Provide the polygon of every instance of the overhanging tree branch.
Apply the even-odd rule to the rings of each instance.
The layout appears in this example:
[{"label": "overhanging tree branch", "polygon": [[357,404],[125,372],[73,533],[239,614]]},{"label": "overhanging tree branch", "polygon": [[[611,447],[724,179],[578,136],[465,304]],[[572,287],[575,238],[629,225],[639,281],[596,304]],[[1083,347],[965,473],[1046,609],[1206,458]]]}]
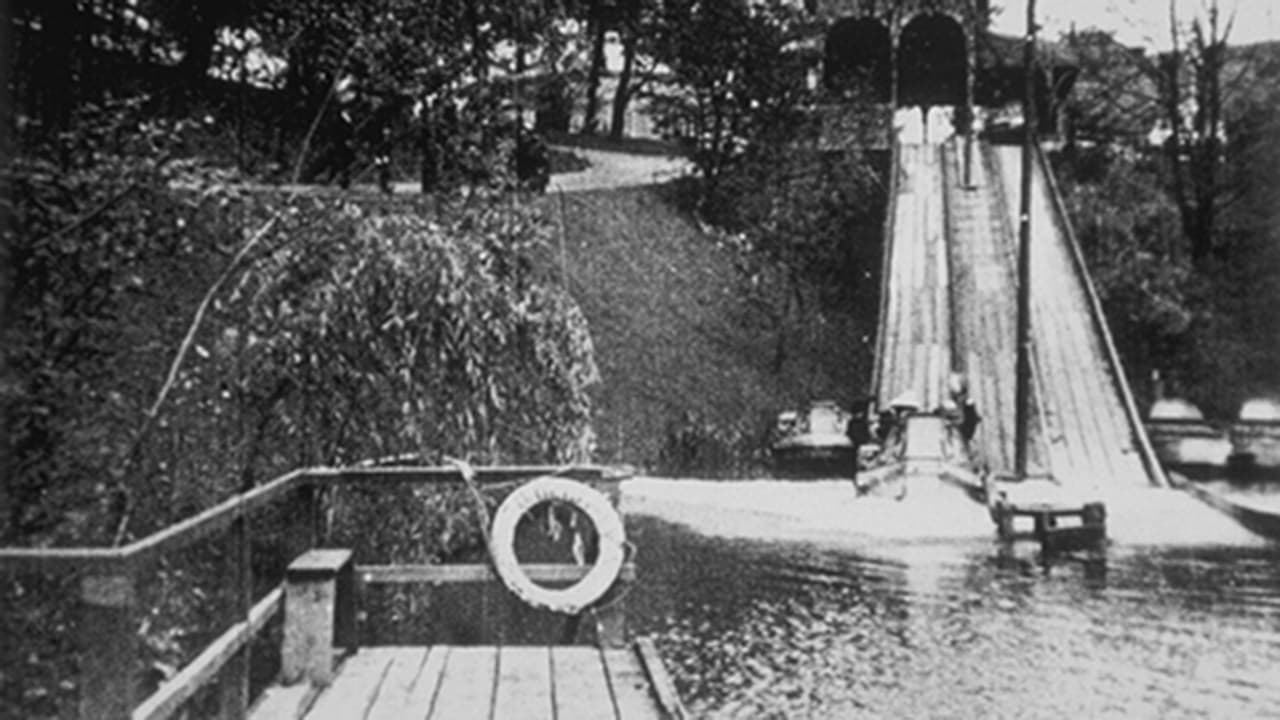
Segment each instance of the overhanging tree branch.
[{"label": "overhanging tree branch", "polygon": [[152,404],[144,414],[142,422],[123,458],[121,465],[113,475],[116,495],[114,502],[118,516],[112,546],[120,545],[126,536],[131,514],[131,499],[125,479],[135,466],[140,456],[143,443],[150,433],[188,355],[210,305],[223,285],[241,266],[246,257],[267,235],[281,217],[278,210],[247,240],[229,264],[206,291],[193,316],[186,333],[176,352],[165,379]]}]

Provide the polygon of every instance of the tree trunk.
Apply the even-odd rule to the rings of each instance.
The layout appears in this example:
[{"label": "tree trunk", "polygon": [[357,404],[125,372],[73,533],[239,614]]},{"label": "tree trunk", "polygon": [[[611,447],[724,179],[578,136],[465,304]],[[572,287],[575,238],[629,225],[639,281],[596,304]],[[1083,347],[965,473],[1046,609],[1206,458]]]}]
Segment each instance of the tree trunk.
[{"label": "tree trunk", "polygon": [[1208,258],[1212,252],[1216,217],[1212,194],[1206,196],[1202,195],[1193,211],[1193,223],[1190,236],[1193,262],[1199,263]]},{"label": "tree trunk", "polygon": [[[776,325],[776,334],[771,369],[773,376],[782,376],[789,355],[788,351],[791,341],[789,329],[792,325],[793,314],[792,309],[794,294],[794,288],[783,288],[783,306]],[[786,278],[785,282],[790,283],[791,279],[789,273],[784,276]]]},{"label": "tree trunk", "polygon": [[434,100],[424,100],[419,121],[420,165],[420,191],[424,194],[430,194],[435,190],[439,174],[439,156],[435,124],[437,120],[437,112]]},{"label": "tree trunk", "polygon": [[217,23],[208,9],[201,7],[201,3],[194,3],[183,40],[185,54],[178,66],[178,75],[182,83],[184,91],[188,92],[198,89],[202,86],[211,62],[217,35]]},{"label": "tree trunk", "polygon": [[624,43],[624,60],[614,97],[610,130],[610,137],[615,140],[620,140],[624,137],[626,112],[631,96],[631,83],[638,43],[638,33],[632,23],[628,23],[626,29],[626,37]]},{"label": "tree trunk", "polygon": [[[1167,151],[1171,172],[1171,187],[1193,263],[1198,264],[1210,257],[1214,250],[1218,216],[1218,204],[1224,192],[1220,179],[1223,148],[1219,142],[1223,105],[1221,78],[1225,68],[1226,32],[1219,28],[1216,0],[1208,5],[1208,32],[1198,19],[1193,23],[1190,43],[1184,51],[1180,46],[1175,4],[1170,3],[1170,23],[1172,50],[1165,58],[1167,65],[1163,68],[1164,108],[1173,133]],[[1183,91],[1179,83],[1183,71],[1188,72],[1191,83],[1189,96],[1196,106],[1188,129],[1188,119],[1182,107]]]},{"label": "tree trunk", "polygon": [[488,68],[488,49],[482,28],[482,20],[480,16],[479,0],[469,0],[466,10],[467,21],[471,35],[474,67],[477,79],[481,84],[487,80]]},{"label": "tree trunk", "polygon": [[39,64],[33,77],[41,78],[34,89],[39,115],[46,130],[54,132],[67,128],[72,109],[80,99],[79,86],[75,72],[75,57],[82,17],[76,2],[72,0],[54,0],[43,10],[41,21],[43,30],[40,34]]},{"label": "tree trunk", "polygon": [[606,27],[604,21],[598,18],[592,21],[592,52],[587,81],[583,127],[581,131],[585,134],[594,134],[597,129],[597,115],[599,111],[599,88],[605,62],[605,55],[604,51]]}]

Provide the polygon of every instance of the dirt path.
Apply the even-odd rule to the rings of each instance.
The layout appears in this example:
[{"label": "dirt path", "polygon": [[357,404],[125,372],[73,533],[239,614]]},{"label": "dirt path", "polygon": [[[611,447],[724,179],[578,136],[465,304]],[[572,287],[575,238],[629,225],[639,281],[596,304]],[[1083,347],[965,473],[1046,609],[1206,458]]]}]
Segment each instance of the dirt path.
[{"label": "dirt path", "polygon": [[549,191],[577,192],[581,191],[662,183],[679,177],[691,171],[691,165],[687,159],[682,157],[647,154],[638,154],[577,147],[556,147],[558,149],[574,153],[591,164],[588,168],[574,172],[552,174]]},{"label": "dirt path", "polygon": [[[692,172],[692,165],[687,159],[679,156],[628,152],[556,145],[554,149],[572,153],[589,163],[589,167],[576,171],[551,174],[548,192],[573,192],[658,184],[672,180]],[[364,194],[379,194],[377,186],[369,182],[355,182],[349,191],[343,191],[334,185],[320,184],[278,184],[245,183],[240,186],[248,190],[312,195],[319,194],[336,194],[353,191]],[[392,195],[410,195],[420,193],[420,184],[415,181],[392,182]]]}]

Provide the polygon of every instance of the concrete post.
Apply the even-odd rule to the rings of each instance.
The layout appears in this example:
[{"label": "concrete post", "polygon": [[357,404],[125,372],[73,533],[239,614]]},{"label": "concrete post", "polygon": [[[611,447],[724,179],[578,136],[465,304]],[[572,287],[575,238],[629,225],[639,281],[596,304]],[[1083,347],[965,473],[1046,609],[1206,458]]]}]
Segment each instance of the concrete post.
[{"label": "concrete post", "polygon": [[293,684],[305,678],[315,685],[326,686],[333,680],[335,647],[355,647],[354,568],[351,551],[345,549],[309,550],[293,562],[286,573],[284,634],[281,677],[283,685]]},{"label": "concrete post", "polygon": [[79,714],[82,719],[120,720],[129,716],[135,705],[137,642],[135,609],[137,604],[136,579],[131,573],[107,575],[90,575],[82,578],[80,585],[81,608],[80,633],[83,645]]}]

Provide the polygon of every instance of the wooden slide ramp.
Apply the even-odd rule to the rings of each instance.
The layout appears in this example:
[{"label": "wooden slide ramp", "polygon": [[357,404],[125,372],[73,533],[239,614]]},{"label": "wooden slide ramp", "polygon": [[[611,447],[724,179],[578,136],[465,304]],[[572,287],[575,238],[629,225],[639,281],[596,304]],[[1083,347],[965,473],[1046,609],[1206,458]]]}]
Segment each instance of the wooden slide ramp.
[{"label": "wooden slide ramp", "polygon": [[949,279],[944,218],[943,176],[940,170],[941,150],[937,145],[904,143],[898,146],[897,189],[891,221],[890,257],[881,334],[877,399],[879,406],[886,407],[898,396],[907,393],[914,395],[924,411],[934,410],[945,398],[946,381],[950,371],[950,312],[948,302]]},{"label": "wooden slide ramp", "polygon": [[[1121,398],[1119,368],[1113,368],[1091,310],[1083,279],[1075,269],[1071,240],[1051,196],[1043,168],[1037,162],[1032,178],[1031,209],[1031,317],[1034,361],[1043,382],[1047,447],[1053,474],[1063,482],[1075,485],[1124,486],[1147,486],[1155,483],[1140,457],[1137,439]],[[1020,148],[992,145],[988,156],[995,175],[1003,183],[1006,199],[1017,199],[1020,185]],[[1006,201],[1011,226],[1017,227],[1017,205]]]},{"label": "wooden slide ramp", "polygon": [[[1016,429],[1016,242],[1007,219],[1000,186],[994,185],[979,146],[974,147],[969,186],[964,186],[963,147],[957,142],[945,146],[945,163],[949,257],[952,267],[953,339],[958,368],[969,379],[970,393],[983,417],[973,441],[974,452],[989,469],[998,473],[1012,473],[1015,462],[1014,453]],[[1034,382],[1031,388],[1032,421],[1028,433],[1028,467],[1031,474],[1047,473],[1038,392]]]},{"label": "wooden slide ramp", "polygon": [[[888,232],[887,265],[876,376],[876,395],[881,408],[906,391],[915,395],[927,413],[945,401],[947,376],[953,369],[965,373],[983,418],[973,445],[982,462],[995,472],[1011,472],[1014,463],[1015,409],[1016,257],[1021,148],[975,144],[969,186],[964,185],[962,140],[953,139],[943,144],[899,144]],[[1094,316],[1086,280],[1076,266],[1073,241],[1042,165],[1036,162],[1031,201],[1032,245],[1032,377],[1028,459],[1031,474],[1051,473],[1060,483],[1077,489],[1161,485],[1151,458],[1144,462],[1140,424],[1129,416],[1121,371],[1109,355],[1101,319]]]}]

